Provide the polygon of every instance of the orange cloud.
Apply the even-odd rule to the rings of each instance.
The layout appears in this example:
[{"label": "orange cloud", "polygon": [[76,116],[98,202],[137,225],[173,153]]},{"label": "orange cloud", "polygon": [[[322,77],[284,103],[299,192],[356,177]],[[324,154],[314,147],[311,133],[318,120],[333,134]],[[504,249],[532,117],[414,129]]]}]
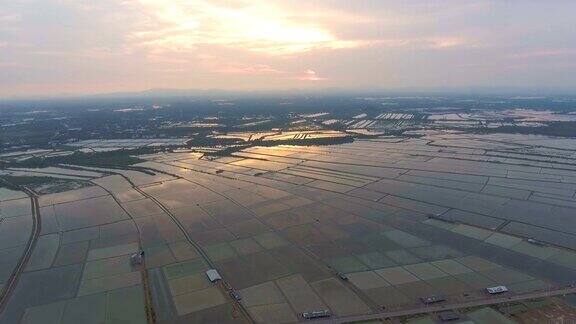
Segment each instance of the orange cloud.
[{"label": "orange cloud", "polygon": [[438,49],[454,48],[455,47],[469,46],[470,44],[465,40],[461,38],[457,37],[434,37],[426,40],[430,47]]},{"label": "orange cloud", "polygon": [[[270,55],[287,55],[301,53],[317,49],[334,49],[359,47],[362,43],[354,40],[340,39],[325,26],[318,23],[318,19],[313,20],[292,11],[272,5],[270,1],[257,0],[245,1],[218,2],[203,0],[186,1],[182,0],[132,0],[131,5],[144,12],[148,18],[145,22],[137,26],[138,30],[130,35],[134,42],[155,52],[174,51],[193,51],[204,45],[217,45],[253,51]],[[329,18],[333,19],[333,12]]]},{"label": "orange cloud", "polygon": [[320,81],[327,80],[327,78],[321,77],[320,77],[316,71],[309,69],[310,70],[306,70],[303,75],[298,76],[294,79],[305,81]]}]

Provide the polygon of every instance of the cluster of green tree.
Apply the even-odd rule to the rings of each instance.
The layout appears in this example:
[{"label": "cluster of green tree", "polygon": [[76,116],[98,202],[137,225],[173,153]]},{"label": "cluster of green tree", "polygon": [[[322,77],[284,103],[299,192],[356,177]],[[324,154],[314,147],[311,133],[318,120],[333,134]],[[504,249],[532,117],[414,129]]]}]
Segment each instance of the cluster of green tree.
[{"label": "cluster of green tree", "polygon": [[91,166],[128,166],[145,161],[134,156],[135,155],[155,153],[156,149],[152,148],[139,148],[141,149],[129,150],[123,150],[107,152],[92,152],[88,153],[82,152],[76,152],[70,155],[44,158],[40,157],[32,158],[24,161],[9,163],[8,167],[40,168],[60,164],[67,164]]},{"label": "cluster of green tree", "polygon": [[249,144],[227,147],[226,149],[215,152],[209,152],[204,155],[211,156],[227,156],[251,146],[260,146],[271,147],[281,145],[306,146],[317,146],[334,145],[346,143],[350,143],[354,141],[354,136],[343,136],[341,137],[328,137],[324,138],[302,139],[273,140],[260,140],[254,141]]},{"label": "cluster of green tree", "polygon": [[0,187],[5,187],[14,190],[21,190],[22,187],[26,187],[31,189],[40,194],[48,194],[78,189],[92,185],[90,182],[82,180],[57,178],[44,176],[18,176],[4,175],[0,177]]},{"label": "cluster of green tree", "polygon": [[2,175],[0,178],[0,187],[3,187],[14,190],[19,190],[18,186],[28,186],[33,187],[46,184],[55,182],[56,180],[55,178],[43,176],[20,176]]},{"label": "cluster of green tree", "polygon": [[519,134],[525,134],[540,135],[564,137],[576,137],[576,122],[550,122],[545,126],[537,127],[515,126],[503,126],[495,128],[480,128],[472,130],[472,132],[482,134],[504,133]]}]

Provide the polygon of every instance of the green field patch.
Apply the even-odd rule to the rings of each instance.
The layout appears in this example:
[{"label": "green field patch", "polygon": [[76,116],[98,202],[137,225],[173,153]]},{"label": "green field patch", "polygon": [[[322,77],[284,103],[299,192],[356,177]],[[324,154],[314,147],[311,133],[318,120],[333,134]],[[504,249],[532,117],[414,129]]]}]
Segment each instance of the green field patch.
[{"label": "green field patch", "polygon": [[326,237],[331,240],[337,240],[346,238],[350,237],[350,235],[339,227],[333,224],[329,223],[317,227],[322,234]]},{"label": "green field patch", "polygon": [[488,307],[486,307],[465,314],[476,323],[479,324],[514,324],[515,322],[505,317],[505,316],[493,309]]},{"label": "green field patch", "polygon": [[300,246],[317,244],[329,241],[322,234],[318,229],[311,224],[304,224],[302,225],[295,226],[284,229],[281,233],[288,240],[295,244]]},{"label": "green field patch", "polygon": [[113,291],[107,294],[106,313],[106,323],[138,324],[142,323],[146,323],[147,319],[145,309],[144,294],[144,290],[142,286],[138,285]]},{"label": "green field patch", "polygon": [[397,264],[383,254],[379,252],[370,252],[358,255],[357,256],[358,259],[372,270],[394,266]]},{"label": "green field patch", "polygon": [[3,312],[2,321],[6,323],[18,323],[25,308],[46,304],[73,298],[76,294],[80,280],[82,266],[78,264],[29,272],[24,272],[20,277],[14,292],[11,296],[10,303],[12,311]]},{"label": "green field patch", "polygon": [[32,307],[26,309],[20,323],[25,324],[32,324],[55,323],[61,323],[63,314],[64,312],[65,304],[64,300],[59,302]]},{"label": "green field patch", "polygon": [[215,261],[219,261],[231,258],[233,258],[237,256],[235,252],[232,248],[228,243],[219,243],[221,244],[210,245],[205,247],[204,249],[205,251],[208,255],[211,260]]},{"label": "green field patch", "polygon": [[520,238],[509,235],[504,234],[495,232],[487,238],[486,237],[485,242],[491,244],[505,248],[509,248],[517,244],[523,240]]},{"label": "green field patch", "polygon": [[529,243],[525,241],[522,241],[509,248],[512,250],[524,254],[540,259],[547,259],[551,257],[560,252],[560,250],[552,247],[544,246],[539,246]]},{"label": "green field patch", "polygon": [[463,256],[463,254],[456,250],[451,248],[444,245],[433,245],[429,246],[408,249],[413,254],[425,261],[431,261],[445,259],[454,258]]},{"label": "green field patch", "polygon": [[149,199],[138,200],[134,201],[126,202],[122,204],[127,210],[133,218],[139,218],[159,214],[163,213],[162,209],[153,201]]},{"label": "green field patch", "polygon": [[440,260],[431,262],[431,265],[432,264],[441,270],[447,273],[447,274],[454,275],[471,272],[473,271],[471,269],[452,259],[447,259],[445,260]]},{"label": "green field patch", "polygon": [[277,285],[286,297],[294,310],[298,313],[300,313],[316,309],[327,309],[327,307],[324,303],[300,274],[287,277],[276,280]]},{"label": "green field patch", "polygon": [[465,292],[473,291],[474,289],[463,282],[459,280],[454,277],[448,276],[427,280],[425,282],[429,284],[445,295],[454,295],[461,294]]},{"label": "green field patch", "polygon": [[76,230],[65,231],[62,235],[62,244],[66,244],[83,241],[87,241],[99,238],[99,227],[95,226]]},{"label": "green field patch", "polygon": [[386,236],[387,235],[383,234],[387,232],[378,232],[372,233],[359,237],[359,240],[372,248],[376,250],[385,250],[383,251],[401,249],[402,246]]},{"label": "green field patch", "polygon": [[269,281],[292,274],[294,273],[286,264],[285,260],[275,257],[267,251],[254,253],[240,257],[228,259],[217,262],[217,267],[220,273],[231,285],[237,289],[241,289],[259,284],[263,282]]},{"label": "green field patch", "polygon": [[299,249],[293,246],[286,246],[268,251],[278,260],[281,260],[282,264],[292,273],[299,273],[308,282],[315,281],[331,277],[331,275],[326,267],[320,264],[313,258]]},{"label": "green field patch", "polygon": [[374,271],[388,282],[393,285],[397,285],[410,282],[418,281],[419,279],[413,274],[405,269],[401,267],[390,267],[392,268],[387,268]]},{"label": "green field patch", "polygon": [[391,307],[401,305],[410,302],[410,299],[399,290],[392,286],[386,286],[372,289],[368,289],[363,291],[374,303],[387,307]]},{"label": "green field patch", "polygon": [[336,279],[332,278],[312,283],[311,285],[337,316],[342,316],[366,314],[371,312],[370,308],[354,293],[343,286],[343,284]]},{"label": "green field patch", "polygon": [[203,272],[208,270],[208,266],[203,259],[195,259],[178,263],[171,264],[163,267],[163,270],[166,277],[169,280],[182,277],[193,274]]},{"label": "green field patch", "polygon": [[189,242],[185,241],[178,241],[180,242],[170,243],[169,246],[173,254],[177,261],[181,262],[182,261],[193,259],[198,257],[199,255],[196,249]]},{"label": "green field patch", "polygon": [[502,267],[481,271],[479,273],[499,284],[509,284],[533,280],[534,278],[521,272],[507,268]]},{"label": "green field patch", "polygon": [[121,288],[137,285],[141,283],[141,273],[136,271],[135,272],[123,273],[123,274],[101,277],[95,279],[91,279],[82,281],[78,292],[78,296],[82,296],[107,291],[109,291]]},{"label": "green field patch", "polygon": [[173,255],[169,246],[165,244],[160,245],[156,246],[145,249],[145,262],[147,268],[154,268],[159,267],[176,262],[176,260]]},{"label": "green field patch", "polygon": [[576,269],[576,253],[570,252],[565,250],[561,250],[559,253],[554,255],[546,260],[572,269]]},{"label": "green field patch", "polygon": [[314,254],[317,258],[322,259],[327,259],[345,256],[350,253],[340,245],[333,242],[326,242],[307,246],[307,249]]},{"label": "green field patch", "polygon": [[456,225],[452,223],[446,222],[439,220],[431,218],[424,220],[423,223],[440,228],[447,230],[449,230],[453,229]]},{"label": "green field patch", "polygon": [[242,297],[242,301],[244,305],[248,307],[272,304],[284,303],[286,301],[282,293],[278,288],[273,281],[269,281],[264,283],[246,288],[239,291]]},{"label": "green field patch", "polygon": [[365,271],[363,272],[357,272],[348,274],[347,276],[352,284],[353,284],[358,288],[363,290],[377,288],[387,286],[391,285],[379,275],[372,271]]},{"label": "green field patch", "polygon": [[102,225],[100,227],[100,237],[102,238],[120,236],[132,234],[137,234],[137,228],[132,220],[128,218],[128,220],[116,222],[114,223]]},{"label": "green field patch", "polygon": [[330,267],[341,273],[348,273],[361,271],[370,270],[366,266],[355,257],[353,256],[346,256],[342,257],[338,257],[330,259],[326,261]]},{"label": "green field patch", "polygon": [[226,300],[220,291],[216,286],[204,289],[176,296],[173,298],[174,302],[178,315],[183,315],[205,309],[211,308],[220,305],[225,304]]},{"label": "green field patch", "polygon": [[443,277],[448,275],[442,271],[429,263],[418,263],[420,264],[405,265],[404,268],[418,277],[422,280],[426,280]]},{"label": "green field patch", "polygon": [[283,246],[287,244],[288,244],[287,241],[282,238],[277,234],[273,232],[267,232],[269,233],[264,233],[257,235],[253,237],[263,248],[268,249],[272,249]]},{"label": "green field patch", "polygon": [[394,286],[413,301],[415,301],[422,297],[440,294],[441,292],[440,290],[432,286],[424,281],[417,281],[413,282],[405,283],[398,285]]},{"label": "green field patch", "polygon": [[67,301],[61,324],[76,324],[80,323],[85,324],[100,324],[105,322],[106,314],[106,293],[100,293],[71,299]]},{"label": "green field patch", "polygon": [[82,280],[85,280],[114,275],[123,273],[132,272],[132,267],[130,263],[130,257],[131,256],[127,255],[122,256],[99,260],[87,262],[85,265]]},{"label": "green field patch", "polygon": [[479,240],[484,240],[490,236],[493,232],[488,230],[463,224],[459,224],[451,230],[452,232],[460,234],[464,236]]},{"label": "green field patch", "polygon": [[384,253],[386,257],[390,258],[393,261],[397,264],[401,265],[405,265],[410,264],[422,262],[422,260],[405,250],[394,250],[392,251],[387,251]]},{"label": "green field patch", "polygon": [[298,319],[290,308],[289,304],[285,303],[279,304],[273,304],[250,307],[249,306],[248,311],[257,323],[292,323],[298,321]]},{"label": "green field patch", "polygon": [[390,230],[392,231],[387,231],[383,233],[383,235],[401,246],[405,248],[410,248],[429,245],[431,244],[427,241],[419,238],[415,236],[405,232],[398,230]]},{"label": "green field patch", "polygon": [[245,221],[239,222],[227,225],[227,229],[235,235],[240,238],[247,238],[256,235],[261,234],[268,231],[268,227],[256,219],[252,219]]},{"label": "green field patch", "polygon": [[289,206],[278,202],[273,202],[267,201],[265,202],[257,205],[250,208],[254,214],[255,214],[261,217],[265,217],[272,214],[291,209],[292,207]]},{"label": "green field patch", "polygon": [[137,243],[128,243],[126,244],[116,245],[102,248],[92,249],[88,252],[88,256],[87,260],[90,261],[130,254],[137,252],[139,248]]},{"label": "green field patch", "polygon": [[437,322],[431,315],[427,315],[425,316],[418,316],[420,317],[410,319],[406,321],[406,324],[436,324]]},{"label": "green field patch", "polygon": [[554,304],[554,303],[553,299],[549,298],[534,298],[536,299],[532,299],[523,301],[523,304],[530,309],[533,309],[546,307]]},{"label": "green field patch", "polygon": [[60,235],[56,234],[50,234],[46,235],[43,235],[39,237],[35,248],[28,262],[26,267],[26,271],[32,271],[49,268],[52,264],[56,256],[60,243]]},{"label": "green field patch", "polygon": [[490,279],[481,275],[481,274],[474,272],[465,273],[454,275],[455,278],[463,282],[467,285],[473,288],[478,289],[484,289],[488,287],[492,287],[496,285],[496,283]]},{"label": "green field patch", "polygon": [[227,303],[213,307],[207,308],[187,314],[178,318],[179,322],[177,323],[207,323],[230,324],[238,324],[238,319],[237,312],[231,304]]},{"label": "green field patch", "polygon": [[258,252],[262,251],[262,248],[254,239],[250,238],[245,238],[247,239],[242,239],[229,242],[230,246],[240,255],[244,255]]},{"label": "green field patch", "polygon": [[54,266],[61,266],[73,264],[78,263],[83,263],[87,254],[89,243],[90,242],[85,241],[81,242],[73,243],[61,246],[56,257],[54,261]]},{"label": "green field patch", "polygon": [[516,293],[526,293],[536,291],[540,291],[551,287],[551,285],[541,280],[532,280],[516,283],[509,284],[507,287],[513,292]]},{"label": "green field patch", "polygon": [[198,273],[194,274],[169,280],[168,283],[172,295],[175,296],[191,292],[208,288],[212,285],[209,281],[207,277],[204,273]]},{"label": "green field patch", "polygon": [[499,265],[482,258],[474,256],[467,256],[465,257],[457,258],[456,261],[475,271],[480,271],[492,269],[499,267]]}]

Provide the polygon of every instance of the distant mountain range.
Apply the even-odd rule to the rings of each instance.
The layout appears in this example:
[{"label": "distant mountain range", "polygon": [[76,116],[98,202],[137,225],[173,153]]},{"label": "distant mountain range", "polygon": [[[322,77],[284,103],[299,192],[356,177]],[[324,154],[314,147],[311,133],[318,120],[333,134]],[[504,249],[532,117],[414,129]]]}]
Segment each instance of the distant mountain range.
[{"label": "distant mountain range", "polygon": [[5,100],[49,100],[68,99],[87,100],[91,99],[156,98],[204,98],[259,97],[316,95],[317,96],[336,96],[340,95],[347,96],[367,96],[405,94],[437,95],[442,94],[465,95],[498,95],[509,96],[513,95],[532,96],[561,95],[576,96],[576,89],[500,87],[473,87],[451,88],[388,88],[356,89],[335,88],[309,89],[289,89],[280,91],[270,90],[259,90],[249,91],[214,89],[179,89],[157,88],[140,91],[116,92],[96,94],[62,94],[47,96],[14,96],[6,98],[0,98],[0,101]]}]

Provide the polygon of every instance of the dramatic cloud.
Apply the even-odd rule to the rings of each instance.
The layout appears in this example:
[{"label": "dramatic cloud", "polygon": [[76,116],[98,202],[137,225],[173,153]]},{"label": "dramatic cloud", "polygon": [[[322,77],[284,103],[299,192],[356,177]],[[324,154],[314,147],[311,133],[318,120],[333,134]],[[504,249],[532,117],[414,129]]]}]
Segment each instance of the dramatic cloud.
[{"label": "dramatic cloud", "polygon": [[132,33],[132,40],[137,44],[158,52],[169,51],[185,51],[194,50],[206,45],[218,45],[254,51],[272,55],[281,55],[301,53],[315,49],[335,49],[355,47],[360,45],[358,41],[339,39],[328,28],[316,22],[322,20],[322,15],[314,17],[299,16],[278,6],[272,5],[272,1],[231,1],[224,3],[217,1],[186,1],[138,0],[131,5],[140,8],[150,20],[137,26],[138,30]]},{"label": "dramatic cloud", "polygon": [[576,67],[573,61],[576,45],[574,36],[576,3],[572,1],[420,0],[409,1],[395,0],[301,0],[14,0],[0,4],[0,96],[36,94],[83,93],[134,90],[157,87],[170,88],[280,89],[299,87],[392,88],[396,87],[515,86],[533,86],[564,87],[575,83]]}]

